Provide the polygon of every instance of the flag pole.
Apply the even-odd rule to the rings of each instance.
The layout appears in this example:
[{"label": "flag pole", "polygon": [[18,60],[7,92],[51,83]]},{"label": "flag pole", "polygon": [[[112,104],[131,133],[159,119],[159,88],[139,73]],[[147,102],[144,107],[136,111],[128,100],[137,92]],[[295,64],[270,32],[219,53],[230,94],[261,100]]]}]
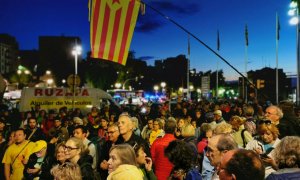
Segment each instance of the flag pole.
[{"label": "flag pole", "polygon": [[[245,52],[245,76],[247,80],[248,78],[247,70],[248,56],[248,29],[246,24],[245,29],[245,39],[246,37],[245,41],[246,39]],[[247,93],[248,95],[247,90],[247,81],[246,83],[244,79],[243,81],[245,93],[244,96],[246,104],[247,102]]]},{"label": "flag pole", "polygon": [[277,11],[276,13],[276,103],[278,106],[279,102],[278,98],[279,94],[279,89],[278,74],[278,53],[279,37],[279,19]]},{"label": "flag pole", "polygon": [[[219,66],[218,68],[219,64],[219,62],[217,59],[217,63],[216,78],[216,97],[218,100],[218,88],[219,84],[218,79],[218,70]],[[219,33],[219,29],[217,32],[217,47],[218,53],[220,50],[220,44]]]},{"label": "flag pole", "polygon": [[189,90],[189,76],[190,62],[190,35],[188,35],[188,51],[187,66],[187,99],[190,99],[191,98]]}]

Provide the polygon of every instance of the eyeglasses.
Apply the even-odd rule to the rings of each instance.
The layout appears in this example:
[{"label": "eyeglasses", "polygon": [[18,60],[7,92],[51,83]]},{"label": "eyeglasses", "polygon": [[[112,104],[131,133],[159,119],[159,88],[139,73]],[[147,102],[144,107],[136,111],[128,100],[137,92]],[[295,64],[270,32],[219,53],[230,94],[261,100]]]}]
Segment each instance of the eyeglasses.
[{"label": "eyeglasses", "polygon": [[117,131],[109,131],[106,133],[111,134],[112,134],[116,132]]},{"label": "eyeglasses", "polygon": [[64,147],[63,145],[64,150],[70,151],[73,150],[78,149],[80,148],[76,148],[64,145]]},{"label": "eyeglasses", "polygon": [[278,115],[267,111],[266,113],[265,111],[265,114],[272,115]]},{"label": "eyeglasses", "polygon": [[272,121],[270,120],[261,120],[257,123],[260,125],[264,124],[268,125],[272,124]]}]

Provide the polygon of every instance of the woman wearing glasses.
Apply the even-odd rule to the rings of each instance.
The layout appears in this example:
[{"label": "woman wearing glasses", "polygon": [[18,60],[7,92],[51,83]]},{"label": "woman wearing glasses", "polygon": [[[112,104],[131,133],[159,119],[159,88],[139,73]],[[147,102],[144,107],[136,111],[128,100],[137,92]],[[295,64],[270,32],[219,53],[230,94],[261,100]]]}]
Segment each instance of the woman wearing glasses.
[{"label": "woman wearing glasses", "polygon": [[65,154],[66,158],[71,162],[80,166],[82,177],[83,180],[93,180],[94,178],[94,173],[92,168],[93,158],[88,154],[88,150],[86,146],[84,145],[82,140],[78,138],[74,137],[73,137],[69,139],[68,139],[64,146]]},{"label": "woman wearing glasses", "polygon": [[270,120],[263,120],[259,121],[257,129],[258,137],[247,144],[246,149],[253,150],[258,154],[260,155],[260,157],[264,163],[266,168],[266,172],[265,173],[266,177],[272,172],[274,172],[277,168],[273,159],[274,159],[274,149],[280,142],[279,137],[278,139],[279,134],[278,127],[277,129],[276,125],[272,124]]}]

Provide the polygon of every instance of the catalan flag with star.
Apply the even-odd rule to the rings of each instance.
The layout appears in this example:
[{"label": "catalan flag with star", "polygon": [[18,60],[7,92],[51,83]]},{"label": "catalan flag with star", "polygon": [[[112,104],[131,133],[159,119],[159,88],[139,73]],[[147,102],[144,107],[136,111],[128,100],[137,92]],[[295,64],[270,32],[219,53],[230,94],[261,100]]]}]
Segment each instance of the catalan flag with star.
[{"label": "catalan flag with star", "polygon": [[89,0],[89,4],[90,32],[91,54],[91,58],[96,58],[108,60],[125,65],[128,55],[128,53],[136,22],[141,2],[138,0]]}]

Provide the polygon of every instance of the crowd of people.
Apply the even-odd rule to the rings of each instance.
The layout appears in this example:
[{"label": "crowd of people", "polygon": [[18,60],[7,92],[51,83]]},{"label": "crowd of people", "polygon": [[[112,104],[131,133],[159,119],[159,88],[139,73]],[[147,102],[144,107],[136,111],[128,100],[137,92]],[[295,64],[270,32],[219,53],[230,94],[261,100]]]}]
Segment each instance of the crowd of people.
[{"label": "crowd of people", "polygon": [[98,109],[94,107],[87,113],[83,113],[78,108],[71,110],[64,107],[57,111],[53,110],[46,111],[38,104],[29,112],[19,112],[15,110],[2,109],[0,116],[0,179],[11,180],[35,179],[87,180],[107,179],[111,180],[134,179],[162,180],[177,179],[181,180],[240,179],[246,180],[258,179],[300,179],[300,109],[294,107],[293,103],[287,102],[282,102],[278,105],[267,105],[256,102],[246,103],[239,101],[229,101],[221,100],[216,102],[203,100],[199,102],[178,101],[174,108],[167,102],[160,104],[148,105],[146,111],[141,111],[142,107],[130,106],[124,106],[117,112],[108,106]]}]

